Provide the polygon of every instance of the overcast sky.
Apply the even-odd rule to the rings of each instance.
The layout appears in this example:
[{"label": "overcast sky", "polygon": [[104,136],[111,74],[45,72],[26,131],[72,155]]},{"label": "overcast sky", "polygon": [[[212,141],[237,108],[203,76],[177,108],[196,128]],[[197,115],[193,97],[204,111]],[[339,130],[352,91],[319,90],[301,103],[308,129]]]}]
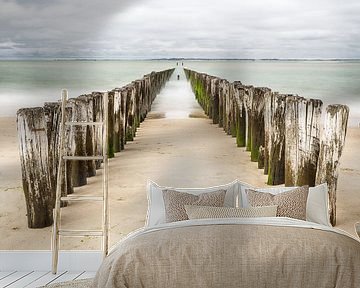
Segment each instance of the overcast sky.
[{"label": "overcast sky", "polygon": [[0,0],[0,58],[40,58],[44,57],[57,58],[69,57],[90,58],[153,58],[176,57],[217,58],[360,58],[360,0],[354,0],[210,0],[60,0]]}]

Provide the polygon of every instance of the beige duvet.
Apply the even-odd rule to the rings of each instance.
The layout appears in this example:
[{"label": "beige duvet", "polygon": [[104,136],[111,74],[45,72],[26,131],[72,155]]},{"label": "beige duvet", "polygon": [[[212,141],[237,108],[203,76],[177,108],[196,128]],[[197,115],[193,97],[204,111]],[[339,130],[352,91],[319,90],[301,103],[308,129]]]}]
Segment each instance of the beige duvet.
[{"label": "beige duvet", "polygon": [[[360,287],[360,242],[345,235],[337,233],[330,228],[321,231],[321,226],[308,225],[303,221],[292,220],[284,218],[272,218],[271,223],[259,221],[222,220],[214,221],[184,221],[158,229],[145,230],[121,242],[118,246],[104,261],[97,274],[93,284],[94,287],[267,287],[340,287]],[[283,225],[286,221],[290,225]]]}]

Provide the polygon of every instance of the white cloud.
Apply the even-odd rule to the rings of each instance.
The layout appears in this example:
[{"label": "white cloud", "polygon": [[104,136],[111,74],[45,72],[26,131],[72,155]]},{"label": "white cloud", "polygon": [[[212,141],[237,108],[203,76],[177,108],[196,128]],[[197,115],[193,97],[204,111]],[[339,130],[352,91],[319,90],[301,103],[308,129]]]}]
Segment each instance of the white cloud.
[{"label": "white cloud", "polygon": [[20,56],[139,58],[178,57],[229,58],[360,58],[360,48],[358,44],[360,39],[359,24],[360,3],[355,0],[342,1],[336,0],[275,0],[271,1],[261,0],[244,1],[232,0],[215,1],[209,0],[189,0],[175,1],[157,0],[135,1],[79,1],[64,0],[48,1],[41,0],[31,1],[10,1],[0,0],[1,9],[0,16],[0,42],[23,44],[11,49],[0,49],[0,57]]}]

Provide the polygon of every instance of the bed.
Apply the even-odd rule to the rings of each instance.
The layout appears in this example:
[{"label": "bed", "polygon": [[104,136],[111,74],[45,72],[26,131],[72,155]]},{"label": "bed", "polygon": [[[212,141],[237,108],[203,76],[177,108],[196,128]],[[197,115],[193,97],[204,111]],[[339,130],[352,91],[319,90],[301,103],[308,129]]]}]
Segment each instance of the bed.
[{"label": "bed", "polygon": [[[309,217],[315,217],[320,222],[327,221],[318,210],[326,210],[326,200],[321,207],[320,199],[326,194],[319,191],[325,187],[313,189],[307,200],[307,210],[306,219],[302,220],[285,217],[238,217],[193,219],[177,221],[168,223],[164,217],[166,205],[158,194],[166,188],[150,183],[148,187],[149,206],[148,217],[145,227],[131,234],[116,246],[102,264],[93,283],[93,287],[301,287],[360,287],[360,242],[354,237],[323,223],[309,222]],[[199,195],[221,189],[226,191],[224,206],[228,210],[245,208],[247,200],[244,191],[251,186],[238,181],[225,185],[199,189],[189,189],[171,188],[178,191]],[[271,190],[272,195],[281,194],[290,189],[281,188],[277,191]],[[315,207],[309,207],[312,201],[316,203]],[[268,192],[263,189],[257,189],[263,193]],[[316,213],[309,216],[309,212]]]}]

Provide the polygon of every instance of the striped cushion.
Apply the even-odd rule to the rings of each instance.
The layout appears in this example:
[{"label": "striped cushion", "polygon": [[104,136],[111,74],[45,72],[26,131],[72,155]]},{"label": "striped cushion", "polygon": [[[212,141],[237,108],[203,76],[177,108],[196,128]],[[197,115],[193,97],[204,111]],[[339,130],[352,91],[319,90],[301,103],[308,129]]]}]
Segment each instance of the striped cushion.
[{"label": "striped cushion", "polygon": [[237,217],[241,218],[258,217],[275,217],[277,212],[277,205],[271,206],[256,207],[244,208],[218,207],[201,206],[189,205],[185,205],[185,209],[189,219],[193,219],[216,218],[232,218]]}]

